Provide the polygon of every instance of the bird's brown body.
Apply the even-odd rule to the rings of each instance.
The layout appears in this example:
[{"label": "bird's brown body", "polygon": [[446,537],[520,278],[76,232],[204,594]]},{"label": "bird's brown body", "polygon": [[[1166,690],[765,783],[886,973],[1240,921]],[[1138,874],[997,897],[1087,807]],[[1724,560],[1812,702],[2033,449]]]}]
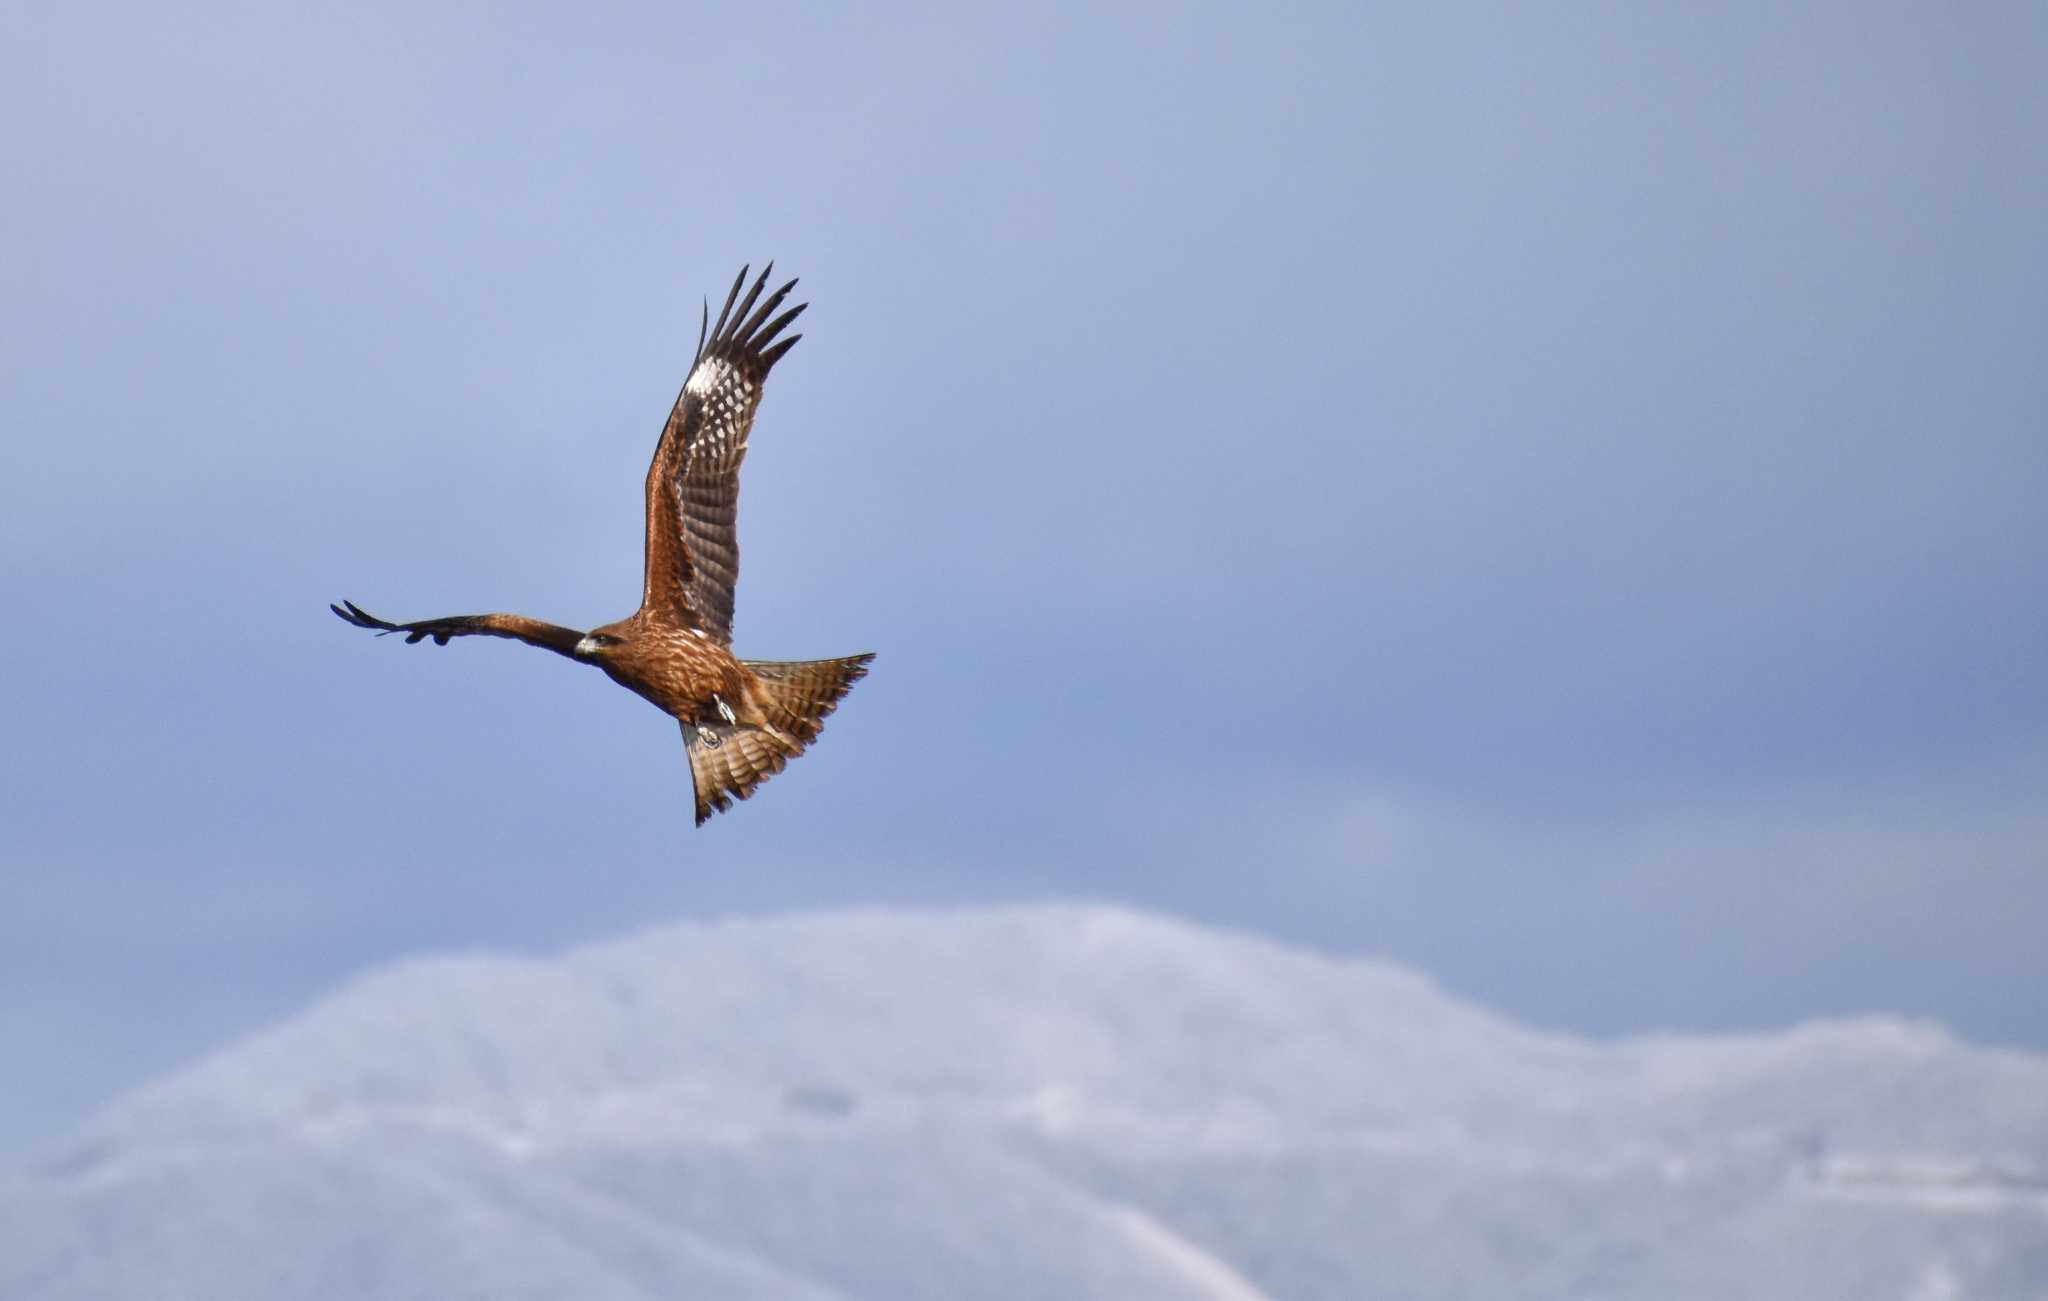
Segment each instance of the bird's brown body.
[{"label": "bird's brown body", "polygon": [[[724,723],[773,731],[777,714],[766,685],[751,667],[697,629],[675,627],[646,621],[637,615],[593,631],[593,635],[616,636],[619,644],[594,657],[596,664],[615,682],[641,696],[686,725],[706,728]],[[734,716],[728,720],[720,708],[721,703]]]},{"label": "bird's brown body", "polygon": [[752,699],[753,675],[726,649],[710,642],[699,631],[646,624],[636,616],[596,631],[620,637],[620,644],[598,659],[596,664],[613,680],[684,722],[708,724],[720,720],[714,701],[721,699],[743,719],[760,715]]},{"label": "bird's brown body", "polygon": [[445,645],[452,636],[487,635],[516,639],[592,665],[678,720],[686,741],[694,778],[698,824],[745,797],[816,739],[826,716],[865,671],[872,654],[820,661],[746,661],[731,651],[732,594],[738,571],[736,520],[738,473],[767,373],[800,336],[772,342],[803,306],[768,320],[796,282],[789,282],[755,307],[769,275],[766,270],[741,301],[745,269],[729,294],[716,327],[708,327],[655,451],[646,480],[646,550],[642,602],[635,614],[586,633],[513,614],[458,616],[406,624],[389,624],[346,601],[333,612],[354,625]]}]

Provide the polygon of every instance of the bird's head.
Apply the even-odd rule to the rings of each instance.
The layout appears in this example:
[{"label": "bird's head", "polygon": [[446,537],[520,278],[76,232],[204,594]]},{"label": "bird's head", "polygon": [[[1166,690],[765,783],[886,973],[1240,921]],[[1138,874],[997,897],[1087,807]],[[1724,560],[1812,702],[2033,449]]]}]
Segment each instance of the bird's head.
[{"label": "bird's head", "polygon": [[573,649],[577,658],[592,662],[599,662],[613,649],[622,644],[625,639],[616,629],[616,625],[594,630],[583,636]]}]

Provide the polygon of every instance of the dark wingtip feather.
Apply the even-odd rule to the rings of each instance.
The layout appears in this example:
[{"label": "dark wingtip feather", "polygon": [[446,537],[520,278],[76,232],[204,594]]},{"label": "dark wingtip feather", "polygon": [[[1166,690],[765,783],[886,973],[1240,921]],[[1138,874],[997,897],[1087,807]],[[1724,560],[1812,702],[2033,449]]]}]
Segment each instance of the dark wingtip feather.
[{"label": "dark wingtip feather", "polygon": [[376,631],[380,636],[402,630],[399,626],[371,615],[351,601],[345,600],[338,606],[330,604],[330,609],[339,617],[354,626]]},{"label": "dark wingtip feather", "polygon": [[794,307],[777,317],[754,336],[753,343],[758,348],[764,348],[774,340],[788,324],[795,320],[808,306],[807,302]]},{"label": "dark wingtip feather", "polygon": [[734,311],[728,328],[720,335],[719,342],[731,343],[745,333],[741,324],[753,310],[772,269],[772,261],[754,282]]},{"label": "dark wingtip feather", "polygon": [[762,295],[772,275],[774,264],[771,260],[755,275],[750,265],[741,268],[729,291],[715,323],[709,319],[708,300],[704,303],[698,348],[692,363],[692,370],[709,356],[737,360],[750,354],[759,360],[764,373],[802,336],[796,335],[778,344],[773,342],[810,305],[804,302],[775,315],[800,280],[794,276],[763,299]]},{"label": "dark wingtip feather", "polygon": [[757,348],[764,340],[755,337],[763,323],[781,304],[795,283],[794,280],[771,294],[735,333],[735,342],[744,347]]},{"label": "dark wingtip feather", "polygon": [[723,336],[733,305],[746,278],[749,268],[744,265],[730,288],[716,325],[711,332],[711,340],[714,342]]}]

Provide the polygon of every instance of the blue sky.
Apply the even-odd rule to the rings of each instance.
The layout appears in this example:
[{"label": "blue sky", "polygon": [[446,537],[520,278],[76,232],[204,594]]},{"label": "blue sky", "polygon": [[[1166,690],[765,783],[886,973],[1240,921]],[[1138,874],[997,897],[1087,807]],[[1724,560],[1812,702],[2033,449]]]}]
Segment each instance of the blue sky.
[{"label": "blue sky", "polygon": [[[0,53],[0,145],[10,177],[0,328],[7,749],[0,765],[0,1030],[17,1050],[0,1093],[0,1151],[23,1150],[109,1092],[286,1010],[365,964],[426,948],[549,947],[668,917],[866,902],[1103,897],[1409,963],[1513,1016],[1586,1032],[1765,1026],[1875,1009],[1939,1018],[1970,1037],[2048,1048],[2048,729],[2047,294],[2048,16],[2038,7],[1172,7],[903,8],[359,6],[348,9],[17,7]],[[505,608],[586,627],[626,614],[638,595],[640,476],[697,334],[699,299],[765,256],[804,281],[806,338],[775,375],[746,470],[737,646],[761,658],[881,653],[818,749],[738,811],[697,832],[675,727],[597,674],[500,642],[409,648],[348,630],[324,609],[340,596],[397,619]]]}]

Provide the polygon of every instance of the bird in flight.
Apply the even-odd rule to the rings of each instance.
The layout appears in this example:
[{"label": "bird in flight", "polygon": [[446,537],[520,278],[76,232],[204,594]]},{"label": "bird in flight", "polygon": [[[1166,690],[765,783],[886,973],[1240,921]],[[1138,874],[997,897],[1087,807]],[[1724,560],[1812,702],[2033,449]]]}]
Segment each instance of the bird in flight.
[{"label": "bird in flight", "polygon": [[738,475],[767,374],[801,336],[775,340],[808,304],[775,314],[797,282],[793,279],[762,299],[772,262],[740,297],[750,269],[742,268],[713,327],[706,304],[697,353],[657,444],[645,483],[645,566],[641,606],[629,617],[583,632],[514,614],[460,615],[394,625],[347,601],[329,608],[347,623],[383,634],[403,633],[408,644],[479,634],[514,639],[602,669],[610,678],[679,720],[693,772],[696,824],[742,800],[815,741],[840,699],[865,673],[873,654],[809,661],[740,660],[731,651],[731,630],[738,562],[736,523]]}]

